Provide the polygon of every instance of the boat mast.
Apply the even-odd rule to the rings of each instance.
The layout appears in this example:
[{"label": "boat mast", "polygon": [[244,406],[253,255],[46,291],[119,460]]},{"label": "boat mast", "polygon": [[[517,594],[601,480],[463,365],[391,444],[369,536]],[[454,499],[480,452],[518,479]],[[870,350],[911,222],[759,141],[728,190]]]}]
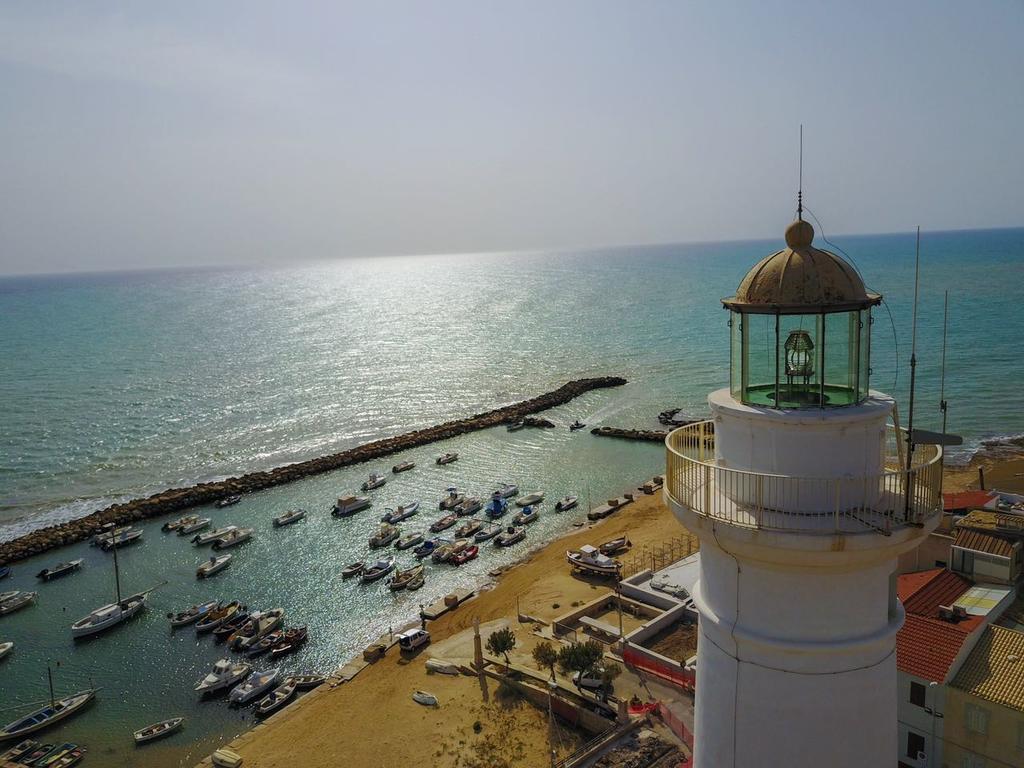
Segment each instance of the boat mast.
[{"label": "boat mast", "polygon": [[112,540],[112,545],[114,557],[115,578],[115,582],[117,602],[119,605],[121,602],[121,595],[119,577],[118,548],[116,538]]},{"label": "boat mast", "polygon": [[55,700],[53,684],[53,679],[51,666],[48,663],[47,667],[51,707],[55,709]]}]

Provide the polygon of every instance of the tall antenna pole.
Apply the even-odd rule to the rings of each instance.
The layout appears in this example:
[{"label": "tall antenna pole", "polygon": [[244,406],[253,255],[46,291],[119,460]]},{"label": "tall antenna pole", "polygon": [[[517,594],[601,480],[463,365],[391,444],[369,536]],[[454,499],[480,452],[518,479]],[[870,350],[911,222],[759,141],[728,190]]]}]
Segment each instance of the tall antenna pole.
[{"label": "tall antenna pole", "polygon": [[[942,434],[944,439],[947,431],[947,426],[948,404],[944,396],[944,385],[946,365],[947,328],[948,316],[948,289],[946,289],[944,297],[943,337],[942,346],[940,384],[940,398],[939,407],[942,414]],[[943,451],[942,461],[940,464],[940,474],[944,465],[945,451]]]},{"label": "tall antenna pole", "polygon": [[798,220],[802,220],[802,164],[803,144],[802,135],[803,137],[802,124],[800,124],[799,135],[799,164],[798,193],[798,207],[797,212],[798,216]]},{"label": "tall antenna pole", "polygon": [[112,545],[114,557],[115,576],[115,580],[117,603],[121,604],[121,595],[119,577],[118,548],[116,537],[112,541]]},{"label": "tall antenna pole", "polygon": [[907,440],[908,448],[906,456],[907,482],[905,505],[905,515],[908,516],[910,506],[911,482],[910,470],[912,465],[912,458],[914,450],[913,431],[914,407],[916,375],[916,328],[918,301],[920,253],[920,228],[918,225],[916,241],[914,294],[912,320],[912,344],[910,360],[910,381],[909,408],[907,432]]}]

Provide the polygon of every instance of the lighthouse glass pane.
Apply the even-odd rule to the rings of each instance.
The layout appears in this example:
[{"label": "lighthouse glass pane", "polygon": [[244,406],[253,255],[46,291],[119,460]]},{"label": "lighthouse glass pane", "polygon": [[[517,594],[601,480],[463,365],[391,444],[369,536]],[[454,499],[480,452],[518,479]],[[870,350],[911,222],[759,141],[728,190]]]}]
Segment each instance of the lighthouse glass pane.
[{"label": "lighthouse glass pane", "polygon": [[777,355],[777,363],[779,374],[779,388],[777,397],[773,397],[773,403],[776,407],[793,408],[821,407],[822,334],[823,328],[822,315],[779,315],[779,341]]},{"label": "lighthouse glass pane", "polygon": [[744,346],[741,401],[749,404],[775,406],[776,368],[776,352],[775,315],[745,314],[743,318],[744,327],[743,336]]},{"label": "lighthouse glass pane", "polygon": [[860,311],[860,336],[859,359],[860,372],[858,377],[859,385],[859,400],[862,400],[868,396],[870,385],[870,339],[872,318],[870,308]]},{"label": "lighthouse glass pane", "polygon": [[730,391],[733,399],[741,399],[742,383],[742,314],[733,310],[730,314],[730,341],[731,345],[730,376]]},{"label": "lighthouse glass pane", "polygon": [[859,343],[859,311],[824,314],[824,346],[823,350],[825,379],[824,395],[826,404],[831,406],[852,404],[858,401],[858,387],[857,382],[858,368],[857,351]]}]

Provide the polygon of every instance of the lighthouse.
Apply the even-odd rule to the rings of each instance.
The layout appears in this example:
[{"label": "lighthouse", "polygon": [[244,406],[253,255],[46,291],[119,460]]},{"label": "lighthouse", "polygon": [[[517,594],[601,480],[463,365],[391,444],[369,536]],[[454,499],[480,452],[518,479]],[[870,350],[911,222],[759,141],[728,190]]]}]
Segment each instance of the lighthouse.
[{"label": "lighthouse", "polygon": [[871,315],[883,297],[868,291],[854,267],[836,254],[815,247],[813,226],[799,218],[785,230],[785,248],[764,258],[745,275],[734,295],[721,301],[729,313],[730,385],[708,395],[712,419],[673,430],[667,438],[666,501],[680,522],[701,540],[700,574],[693,596],[699,615],[695,717],[695,768],[859,768],[894,765],[897,757],[897,692],[896,637],[905,616],[896,594],[895,573],[898,555],[917,546],[938,524],[941,510],[941,448],[909,444],[892,397],[870,389]]}]

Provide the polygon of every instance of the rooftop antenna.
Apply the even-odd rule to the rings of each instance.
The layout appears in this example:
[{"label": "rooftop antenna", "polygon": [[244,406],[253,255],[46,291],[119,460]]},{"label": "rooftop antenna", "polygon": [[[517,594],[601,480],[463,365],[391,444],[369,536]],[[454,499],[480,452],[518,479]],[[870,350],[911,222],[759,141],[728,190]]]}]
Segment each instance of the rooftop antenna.
[{"label": "rooftop antenna", "polygon": [[[943,442],[945,445],[945,438],[947,431],[947,426],[948,404],[944,396],[944,388],[946,364],[947,325],[948,319],[948,288],[944,294],[943,336],[941,362],[940,385],[940,395],[939,408],[942,414],[942,428]],[[940,469],[944,464],[944,453],[943,459]]]},{"label": "rooftop antenna", "polygon": [[802,124],[800,124],[799,133],[799,161],[798,165],[799,169],[798,186],[798,207],[797,211],[798,219],[802,221],[802,162],[803,138]]},{"label": "rooftop antenna", "polygon": [[912,342],[910,360],[910,378],[909,409],[907,431],[907,449],[906,456],[907,484],[905,502],[905,516],[909,518],[910,498],[912,490],[909,486],[911,479],[910,472],[915,443],[913,427],[916,372],[916,328],[919,286],[920,244],[920,229],[918,225],[916,240],[914,295],[912,315]]}]

